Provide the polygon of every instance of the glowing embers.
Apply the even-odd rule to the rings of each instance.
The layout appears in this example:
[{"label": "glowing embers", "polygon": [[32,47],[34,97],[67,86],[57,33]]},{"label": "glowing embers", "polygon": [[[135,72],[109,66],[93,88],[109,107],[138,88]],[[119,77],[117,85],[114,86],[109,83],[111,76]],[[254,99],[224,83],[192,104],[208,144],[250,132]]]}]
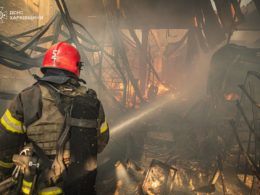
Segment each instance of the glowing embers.
[{"label": "glowing embers", "polygon": [[155,98],[156,96],[160,96],[165,94],[171,90],[163,84],[161,83],[156,83],[158,84],[153,84],[149,85],[148,90],[147,88],[147,93],[145,98],[149,100]]},{"label": "glowing embers", "polygon": [[115,170],[117,179],[116,190],[114,194],[114,195],[129,194],[138,194],[138,193],[140,190],[140,180],[139,180],[129,173],[129,171],[125,165],[119,161],[115,164]]},{"label": "glowing embers", "polygon": [[230,101],[235,101],[240,99],[240,95],[234,92],[229,92],[231,93],[225,93],[224,96],[225,100]]},{"label": "glowing embers", "polygon": [[115,165],[115,170],[117,178],[117,185],[116,190],[114,194],[116,195],[127,194],[138,194],[161,195],[165,195],[172,194],[173,187],[175,175],[176,175],[177,169],[173,168],[168,165],[157,160],[153,160],[147,172],[146,172],[144,168],[139,166],[136,162],[129,160],[128,159],[126,163],[122,163],[118,161]]},{"label": "glowing embers", "polygon": [[116,175],[119,180],[123,180],[129,182],[129,180],[130,180],[125,166],[119,161],[115,164],[116,174]]},{"label": "glowing embers", "polygon": [[143,184],[142,189],[145,194],[154,195],[156,195],[161,194],[159,195],[167,194],[171,194],[171,193],[173,189],[173,182],[177,171],[178,170],[165,164],[157,160],[152,160],[152,162],[144,180]]},{"label": "glowing embers", "polygon": [[[240,182],[245,183],[243,184],[249,188],[249,189],[253,189],[254,181],[256,178],[254,178],[254,176],[249,174],[245,176],[244,174],[237,174],[237,176]],[[259,186],[260,188],[260,184],[259,182]]]},{"label": "glowing embers", "polygon": [[163,84],[159,84],[158,87],[158,95],[162,95],[170,91],[170,89],[164,85]]}]

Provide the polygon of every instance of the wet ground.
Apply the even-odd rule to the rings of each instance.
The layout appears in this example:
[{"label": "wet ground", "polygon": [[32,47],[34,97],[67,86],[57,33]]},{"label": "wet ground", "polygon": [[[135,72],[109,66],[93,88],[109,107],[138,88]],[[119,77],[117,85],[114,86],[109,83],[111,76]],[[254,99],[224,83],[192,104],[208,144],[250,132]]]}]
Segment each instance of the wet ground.
[{"label": "wet ground", "polygon": [[[237,146],[232,138],[230,127],[227,121],[229,116],[219,115],[215,113],[211,114],[209,101],[206,99],[188,99],[181,97],[175,97],[172,101],[168,102],[140,120],[134,121],[134,124],[126,127],[125,132],[119,135],[111,136],[111,140],[108,146],[104,152],[99,158],[100,167],[97,183],[97,188],[100,194],[142,194],[142,187],[145,176],[153,159],[155,159],[177,169],[177,173],[172,184],[173,188],[171,192],[167,192],[167,194],[224,194],[223,189],[225,190],[225,194],[250,194],[250,175],[248,179],[249,186],[244,185],[241,179],[242,176],[238,177],[236,170],[237,154],[238,150]],[[138,170],[133,174],[126,163],[129,159],[138,165]],[[251,194],[256,194],[256,191]],[[121,162],[120,166],[117,165]]]}]

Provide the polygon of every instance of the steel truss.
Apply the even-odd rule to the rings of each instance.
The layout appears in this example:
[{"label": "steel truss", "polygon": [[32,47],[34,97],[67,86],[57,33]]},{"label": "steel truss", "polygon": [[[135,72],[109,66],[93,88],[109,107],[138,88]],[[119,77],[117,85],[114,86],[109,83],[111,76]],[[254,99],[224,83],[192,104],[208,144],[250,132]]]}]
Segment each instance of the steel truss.
[{"label": "steel truss", "polygon": [[[112,41],[111,39],[113,52],[110,52],[105,49],[104,45],[99,44],[98,42],[85,27],[73,19],[70,15],[64,0],[55,0],[59,11],[44,25],[28,31],[8,37],[1,35],[0,40],[1,49],[0,54],[0,63],[3,65],[13,69],[22,70],[29,69],[33,67],[39,67],[41,63],[44,54],[47,49],[47,45],[52,45],[62,40],[73,43],[76,45],[80,52],[83,60],[99,87],[123,110],[127,107],[127,103],[131,99],[133,95],[139,98],[139,102],[145,101],[141,92],[140,87],[130,65],[125,47],[130,45],[140,48],[142,43],[138,42],[134,43],[125,37],[116,23],[112,18],[109,19]],[[123,88],[119,89],[123,91],[123,98],[120,99],[116,98],[116,90],[111,87],[111,83],[105,81],[103,71],[104,73],[103,67],[105,63],[114,72],[110,74],[110,76],[113,83],[113,77],[117,78],[118,82],[123,84]],[[155,76],[159,81],[159,77],[156,72],[151,63],[149,63],[149,66]],[[94,54],[98,54],[98,61],[93,58]],[[131,31],[131,35],[136,39],[136,35]],[[147,61],[146,56],[144,62],[145,64]],[[130,94],[130,90],[134,91]]]},{"label": "steel truss", "polygon": [[237,101],[236,105],[237,109],[237,114],[235,118],[230,121],[231,126],[239,148],[238,158],[237,165],[237,172],[240,173],[242,172],[244,179],[245,184],[249,175],[253,175],[252,183],[251,188],[251,193],[253,193],[253,190],[256,189],[256,181],[260,179],[260,125],[259,121],[260,117],[259,113],[260,109],[260,105],[259,96],[259,91],[260,74],[259,72],[249,71],[246,77],[243,85],[238,85],[241,90],[241,98]]}]

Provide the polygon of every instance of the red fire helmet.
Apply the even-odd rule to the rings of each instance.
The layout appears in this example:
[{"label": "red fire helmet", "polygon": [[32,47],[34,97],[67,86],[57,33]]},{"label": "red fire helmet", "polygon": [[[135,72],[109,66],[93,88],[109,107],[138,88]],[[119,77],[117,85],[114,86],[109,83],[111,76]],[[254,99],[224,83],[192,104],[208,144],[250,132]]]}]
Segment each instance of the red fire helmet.
[{"label": "red fire helmet", "polygon": [[52,68],[65,70],[70,72],[74,74],[78,77],[79,77],[80,71],[79,65],[80,61],[80,55],[77,49],[68,43],[64,42],[60,42],[53,45],[49,48],[45,54],[42,64],[41,70],[44,74],[44,70],[47,69]]}]

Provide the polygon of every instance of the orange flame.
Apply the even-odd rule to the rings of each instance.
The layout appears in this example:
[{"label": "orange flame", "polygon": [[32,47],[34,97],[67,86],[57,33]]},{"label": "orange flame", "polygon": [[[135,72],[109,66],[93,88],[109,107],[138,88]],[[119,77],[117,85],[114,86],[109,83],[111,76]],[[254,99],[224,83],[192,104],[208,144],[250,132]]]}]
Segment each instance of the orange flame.
[{"label": "orange flame", "polygon": [[235,101],[239,99],[241,97],[236,93],[230,92],[232,93],[228,93],[224,94],[225,99],[228,101]]},{"label": "orange flame", "polygon": [[228,93],[224,94],[224,98],[228,101],[235,101],[239,99],[240,99],[240,97],[237,93],[231,92],[232,93]]},{"label": "orange flame", "polygon": [[158,86],[158,95],[160,95],[164,94],[170,90],[170,89],[165,86],[166,85],[160,84]]}]

